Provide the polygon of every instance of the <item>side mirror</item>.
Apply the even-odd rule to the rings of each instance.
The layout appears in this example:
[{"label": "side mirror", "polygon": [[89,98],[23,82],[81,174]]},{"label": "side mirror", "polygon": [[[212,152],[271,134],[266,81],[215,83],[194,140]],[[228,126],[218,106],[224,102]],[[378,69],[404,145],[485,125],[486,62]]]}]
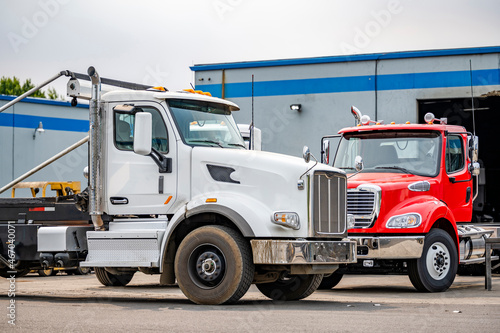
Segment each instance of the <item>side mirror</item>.
[{"label": "side mirror", "polygon": [[473,162],[470,166],[470,171],[473,176],[479,176],[480,172],[480,164],[477,162]]},{"label": "side mirror", "polygon": [[145,112],[139,112],[135,114],[134,137],[133,146],[134,144],[134,153],[141,155],[150,155],[152,148],[152,114]]},{"label": "side mirror", "polygon": [[469,136],[468,139],[468,143],[469,157],[473,163],[478,161],[478,137],[476,136]]},{"label": "side mirror", "polygon": [[322,163],[329,164],[330,150],[330,141],[327,140],[323,142],[322,153]]},{"label": "side mirror", "polygon": [[358,156],[355,157],[355,170],[359,172],[363,170],[364,166],[362,157],[358,155]]},{"label": "side mirror", "polygon": [[309,147],[305,146],[303,148],[303,158],[306,163],[309,163],[310,161],[311,155]]}]

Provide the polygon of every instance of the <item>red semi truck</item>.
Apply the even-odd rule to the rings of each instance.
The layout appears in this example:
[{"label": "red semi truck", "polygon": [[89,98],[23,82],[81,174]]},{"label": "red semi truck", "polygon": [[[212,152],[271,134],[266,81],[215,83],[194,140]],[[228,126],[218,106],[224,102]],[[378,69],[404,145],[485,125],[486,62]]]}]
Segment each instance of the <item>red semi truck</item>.
[{"label": "red semi truck", "polygon": [[477,159],[477,137],[460,126],[448,125],[445,118],[438,120],[431,114],[426,115],[424,124],[381,124],[371,120],[353,106],[351,111],[357,120],[358,126],[342,129],[337,136],[327,136],[322,139],[322,162],[328,163],[330,142],[335,137],[341,137],[332,166],[345,170],[348,174],[347,212],[355,218],[355,227],[349,231],[349,237],[357,242],[358,263],[341,268],[323,280],[320,288],[329,289],[338,284],[344,274],[352,273],[371,274],[408,274],[413,286],[420,291],[434,292],[445,291],[451,286],[458,271],[469,271],[473,268],[484,270],[485,238],[498,235],[497,227],[471,225],[479,166]]}]

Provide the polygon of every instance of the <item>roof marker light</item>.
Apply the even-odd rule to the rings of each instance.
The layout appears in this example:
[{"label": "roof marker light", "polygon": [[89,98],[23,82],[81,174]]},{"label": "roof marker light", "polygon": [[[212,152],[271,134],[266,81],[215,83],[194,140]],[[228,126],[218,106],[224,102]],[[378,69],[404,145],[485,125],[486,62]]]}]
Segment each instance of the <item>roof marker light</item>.
[{"label": "roof marker light", "polygon": [[156,87],[152,87],[147,89],[147,91],[159,91],[163,92],[168,91],[165,87],[157,86]]},{"label": "roof marker light", "polygon": [[205,92],[200,90],[188,89],[183,89],[183,91],[191,93],[193,93],[209,96],[211,97],[212,96],[210,92]]}]

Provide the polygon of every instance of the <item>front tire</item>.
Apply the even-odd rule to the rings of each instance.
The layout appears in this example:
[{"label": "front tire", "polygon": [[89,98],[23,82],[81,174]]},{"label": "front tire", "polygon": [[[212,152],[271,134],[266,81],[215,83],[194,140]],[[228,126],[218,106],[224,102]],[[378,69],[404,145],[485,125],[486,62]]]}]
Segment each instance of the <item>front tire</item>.
[{"label": "front tire", "polygon": [[186,297],[198,304],[207,304],[214,305],[235,303],[247,292],[253,279],[255,269],[252,260],[250,245],[239,233],[232,229],[224,226],[205,226],[194,230],[183,239],[176,253],[174,267],[178,285]]},{"label": "front tire", "polygon": [[424,292],[442,292],[447,290],[452,284],[456,276],[458,265],[458,256],[456,247],[450,235],[442,229],[432,229],[425,238],[423,252],[421,258],[413,260],[408,263],[410,281],[417,290]]},{"label": "front tire", "polygon": [[295,275],[281,274],[279,279],[275,282],[258,284],[256,286],[264,295],[274,300],[285,301],[290,301],[299,300],[307,297],[317,290],[323,278],[323,274],[309,275]]},{"label": "front tire", "polygon": [[112,274],[105,270],[105,268],[101,267],[96,267],[94,270],[97,278],[99,282],[105,286],[126,286],[132,279],[134,275],[134,273],[130,273],[122,274],[118,275]]}]

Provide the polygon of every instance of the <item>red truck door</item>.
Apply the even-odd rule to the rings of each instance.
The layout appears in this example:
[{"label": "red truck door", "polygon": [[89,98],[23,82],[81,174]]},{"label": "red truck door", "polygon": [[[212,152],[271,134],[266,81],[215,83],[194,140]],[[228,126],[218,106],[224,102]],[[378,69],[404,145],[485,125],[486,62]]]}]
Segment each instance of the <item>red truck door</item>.
[{"label": "red truck door", "polygon": [[472,177],[467,167],[464,140],[462,134],[449,134],[446,136],[445,159],[445,171],[448,177],[448,180],[443,176],[443,194],[444,200],[454,215],[457,222],[470,222],[472,215]]}]

